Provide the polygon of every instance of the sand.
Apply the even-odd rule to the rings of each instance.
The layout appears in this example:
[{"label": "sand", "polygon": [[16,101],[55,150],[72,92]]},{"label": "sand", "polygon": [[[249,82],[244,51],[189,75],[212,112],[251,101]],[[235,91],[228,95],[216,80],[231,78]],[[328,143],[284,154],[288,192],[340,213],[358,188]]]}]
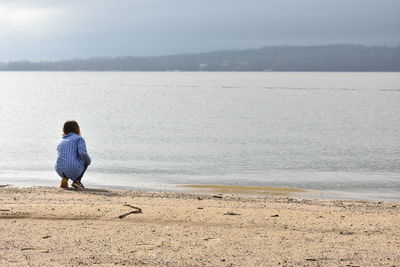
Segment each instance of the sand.
[{"label": "sand", "polygon": [[[0,187],[0,266],[72,266],[85,265],[108,266],[122,265],[141,266],[400,266],[400,202],[353,201],[309,199],[289,196],[245,195],[218,193],[179,193],[97,190],[78,191],[55,188],[22,188]],[[141,207],[142,213],[129,214],[121,220],[119,216],[135,210],[125,204]]]}]

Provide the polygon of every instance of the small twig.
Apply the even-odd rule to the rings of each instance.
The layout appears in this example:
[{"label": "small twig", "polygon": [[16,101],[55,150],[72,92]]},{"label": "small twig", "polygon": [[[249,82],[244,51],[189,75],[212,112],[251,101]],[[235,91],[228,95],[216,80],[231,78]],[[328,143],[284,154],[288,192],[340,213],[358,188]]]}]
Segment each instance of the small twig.
[{"label": "small twig", "polygon": [[241,215],[238,213],[231,212],[228,212],[224,213],[224,215]]},{"label": "small twig", "polygon": [[142,212],[141,208],[127,204],[123,205],[131,208],[134,209],[138,210],[137,211],[137,212],[134,213],[142,213]]},{"label": "small twig", "polygon": [[131,208],[135,210],[133,211],[131,211],[127,213],[120,215],[119,218],[122,219],[129,215],[138,213],[142,213],[142,209],[138,207],[133,206],[128,204],[123,205]]},{"label": "small twig", "polygon": [[38,248],[28,247],[20,249],[23,251],[28,250],[38,250]]},{"label": "small twig", "polygon": [[306,261],[317,261],[317,259],[311,258],[307,258]]}]

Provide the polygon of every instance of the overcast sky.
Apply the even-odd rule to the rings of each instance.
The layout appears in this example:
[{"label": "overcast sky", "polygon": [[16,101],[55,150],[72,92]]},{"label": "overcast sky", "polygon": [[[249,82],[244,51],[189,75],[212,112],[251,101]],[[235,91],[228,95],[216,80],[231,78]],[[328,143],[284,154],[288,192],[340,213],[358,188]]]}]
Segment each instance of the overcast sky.
[{"label": "overcast sky", "polygon": [[307,45],[341,43],[352,43],[372,45],[387,45],[392,46],[400,44],[400,0],[0,0],[0,61],[27,59],[29,60],[70,58],[100,56],[122,56],[127,55],[140,56],[209,51],[223,49],[236,49],[255,48],[272,45]]}]

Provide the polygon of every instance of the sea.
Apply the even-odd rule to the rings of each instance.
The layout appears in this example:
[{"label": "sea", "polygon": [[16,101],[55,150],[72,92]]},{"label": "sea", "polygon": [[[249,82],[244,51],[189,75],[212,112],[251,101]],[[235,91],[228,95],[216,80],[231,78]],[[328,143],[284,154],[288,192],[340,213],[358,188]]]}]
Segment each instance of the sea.
[{"label": "sea", "polygon": [[58,186],[60,179],[54,169],[57,153],[56,148],[62,137],[62,125],[67,120],[77,120],[93,161],[82,181],[87,186],[97,188],[167,191],[182,191],[179,185],[204,184],[292,187],[311,190],[321,197],[344,199],[363,199],[389,201],[400,201],[400,73],[306,72],[0,72],[0,184],[10,184],[16,186]]}]

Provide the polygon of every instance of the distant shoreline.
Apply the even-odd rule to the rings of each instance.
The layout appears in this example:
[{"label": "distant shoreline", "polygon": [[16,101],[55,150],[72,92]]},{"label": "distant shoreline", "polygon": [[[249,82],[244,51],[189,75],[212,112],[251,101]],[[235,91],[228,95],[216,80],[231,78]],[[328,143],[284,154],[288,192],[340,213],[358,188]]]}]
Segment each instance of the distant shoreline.
[{"label": "distant shoreline", "polygon": [[208,72],[221,71],[254,72],[252,71],[273,72],[289,71],[294,72],[394,72],[400,72],[400,47],[372,46],[349,44],[334,44],[332,45],[308,46],[275,46],[244,50],[226,50],[201,53],[140,57],[135,56],[86,58],[49,61],[50,60],[36,61],[21,60],[0,63],[0,71],[173,71],[204,71]]}]

